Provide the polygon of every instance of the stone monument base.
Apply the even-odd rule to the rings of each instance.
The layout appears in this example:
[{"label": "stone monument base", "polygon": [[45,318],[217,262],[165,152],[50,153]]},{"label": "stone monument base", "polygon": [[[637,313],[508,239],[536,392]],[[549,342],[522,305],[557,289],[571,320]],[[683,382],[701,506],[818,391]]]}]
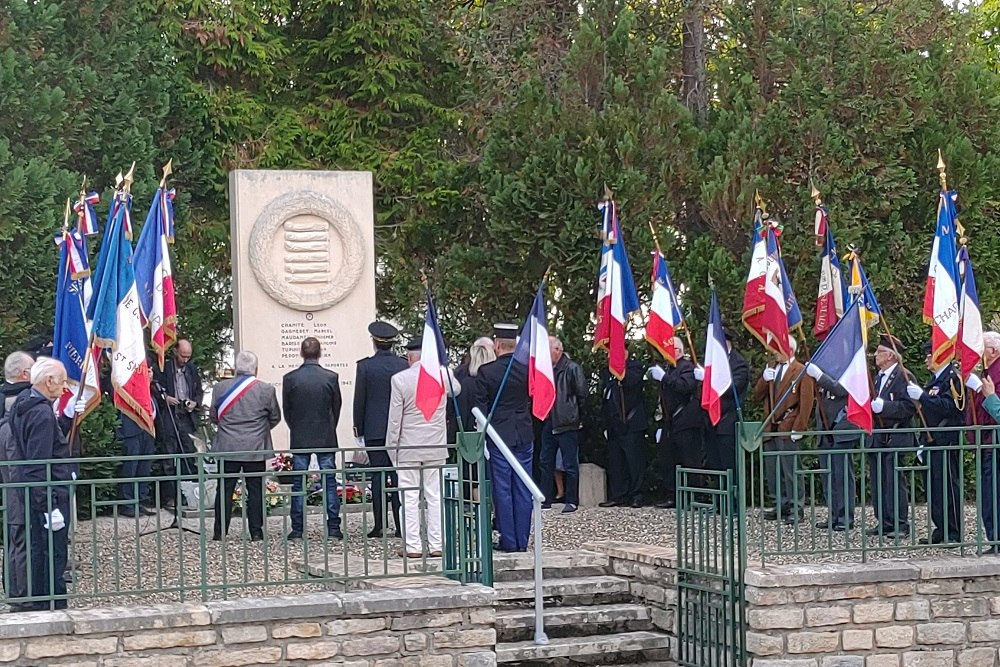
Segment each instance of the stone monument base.
[{"label": "stone monument base", "polygon": [[595,507],[606,500],[606,474],[604,468],[592,463],[584,463],[580,465],[579,486],[579,495],[580,507]]}]

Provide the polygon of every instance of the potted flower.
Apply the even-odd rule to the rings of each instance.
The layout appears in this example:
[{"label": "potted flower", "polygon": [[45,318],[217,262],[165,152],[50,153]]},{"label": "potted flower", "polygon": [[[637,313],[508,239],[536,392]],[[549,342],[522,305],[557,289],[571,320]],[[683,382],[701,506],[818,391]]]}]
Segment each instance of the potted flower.
[{"label": "potted flower", "polygon": [[286,452],[278,452],[270,462],[269,468],[275,475],[280,484],[293,484],[295,476],[293,472],[293,459],[291,454]]}]

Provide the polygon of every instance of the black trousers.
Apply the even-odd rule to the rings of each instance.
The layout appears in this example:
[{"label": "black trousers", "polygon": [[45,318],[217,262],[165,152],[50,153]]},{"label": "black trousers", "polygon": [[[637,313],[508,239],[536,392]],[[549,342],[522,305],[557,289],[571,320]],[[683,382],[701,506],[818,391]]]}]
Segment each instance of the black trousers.
[{"label": "black trousers", "polygon": [[223,478],[218,486],[214,515],[214,537],[228,533],[232,512],[232,498],[239,477],[235,476],[240,473],[254,474],[243,477],[246,494],[244,512],[248,520],[250,538],[263,537],[263,499],[262,486],[266,463],[262,461],[240,461],[224,460],[222,473],[233,476]]},{"label": "black trousers", "polygon": [[[961,489],[962,481],[960,459],[961,453],[957,445],[953,445],[954,449],[942,450],[933,450],[929,452],[929,480],[927,495],[931,518],[935,529],[930,537],[936,541],[960,542],[962,538],[963,524]],[[941,442],[933,446],[945,446]]]},{"label": "black trousers", "polygon": [[[400,499],[397,491],[386,491],[387,488],[398,488],[398,478],[394,469],[387,472],[372,472],[371,477],[372,500],[374,519],[373,530],[380,531],[384,529],[386,510],[385,504],[387,495],[391,504],[396,531],[401,533],[400,512]],[[368,451],[369,463],[373,468],[392,468],[392,463],[385,449],[373,449]],[[385,440],[366,441],[366,447],[385,447]]]},{"label": "black trousers", "polygon": [[[665,491],[668,498],[675,498],[677,489],[677,467],[694,468],[699,468],[703,466],[704,452],[702,441],[702,430],[697,428],[675,431],[665,429],[661,434],[661,439],[659,446],[661,469]],[[702,485],[701,480],[692,480],[695,485]]]},{"label": "black trousers", "polygon": [[[162,505],[170,501],[175,501],[180,505],[182,500],[178,495],[178,486],[176,480],[178,475],[190,475],[195,473],[193,459],[180,457],[175,458],[160,459],[158,474],[163,478],[158,484],[159,499],[154,496],[153,501]],[[177,434],[173,430],[173,423],[169,414],[162,421],[165,428],[161,441],[162,454],[189,454],[195,451],[191,436],[196,433],[194,421],[190,414],[183,414],[176,417]]]},{"label": "black trousers", "polygon": [[713,470],[731,470],[731,478],[734,484],[738,481],[734,478],[737,473],[737,446],[735,429],[721,432],[715,428],[708,428],[704,434],[704,442],[707,466]]},{"label": "black trousers", "polygon": [[835,453],[839,450],[850,450],[856,446],[856,441],[850,440],[837,442],[832,435],[825,435],[820,438],[819,448],[820,452],[819,463],[820,467],[829,471],[822,479],[830,520],[834,524],[841,524],[847,527],[853,526],[856,502],[856,487],[853,456],[849,453]]},{"label": "black trousers", "polygon": [[644,431],[621,434],[608,433],[608,464],[607,475],[609,499],[616,502],[624,502],[641,501],[647,462],[645,436]]},{"label": "black trousers", "polygon": [[[7,595],[12,612],[68,608],[66,599],[43,601],[18,601],[24,597],[65,596],[67,591],[64,575],[66,569],[68,552],[68,527],[52,532],[44,528],[44,513],[31,510],[26,524],[9,526],[10,545],[7,549],[12,561],[8,570],[12,588]],[[66,506],[59,509],[65,518],[70,512]],[[49,542],[51,536],[51,549]]]},{"label": "black trousers", "polygon": [[869,475],[875,515],[882,531],[909,531],[908,506],[908,486],[906,478],[902,472],[898,471],[897,466],[904,465],[902,458],[906,453],[887,447],[882,447],[869,454]]}]

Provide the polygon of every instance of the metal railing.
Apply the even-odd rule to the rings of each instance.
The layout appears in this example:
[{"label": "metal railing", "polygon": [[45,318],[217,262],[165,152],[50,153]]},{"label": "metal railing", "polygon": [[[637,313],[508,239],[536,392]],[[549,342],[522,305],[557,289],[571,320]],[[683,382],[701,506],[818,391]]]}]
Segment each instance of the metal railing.
[{"label": "metal railing", "polygon": [[918,428],[876,429],[872,435],[848,430],[803,432],[800,439],[792,440],[787,433],[760,433],[759,424],[743,423],[740,432],[752,434],[740,439],[746,455],[739,457],[744,540],[748,561],[762,564],[825,560],[856,561],[905,556],[978,556],[997,553],[1000,546],[1000,452],[994,443],[997,427],[956,427],[931,429]]},{"label": "metal railing", "polygon": [[[2,477],[3,600],[13,611],[100,605],[219,599],[252,595],[287,595],[307,591],[371,587],[402,578],[445,577],[462,582],[492,583],[489,517],[491,503],[488,483],[478,481],[461,463],[420,466],[403,463],[392,468],[358,467],[342,463],[352,458],[352,449],[313,452],[332,455],[333,466],[325,470],[277,470],[258,453],[207,453],[122,457],[119,461],[151,461],[154,467],[174,468],[174,473],[90,480],[79,478],[80,466],[108,461],[92,458],[0,463]],[[369,482],[374,474],[407,471],[414,484],[384,489],[385,508],[392,508],[391,495],[401,493],[404,502],[417,503],[417,513],[401,511],[399,530],[403,536],[416,516],[420,526],[421,556],[407,557],[405,541],[396,540],[391,509],[387,512],[381,537],[367,537],[374,525]],[[440,493],[441,552],[427,532],[434,488]],[[301,502],[303,521],[301,537],[293,529],[290,508],[293,501]],[[216,521],[216,508],[232,513],[228,533]],[[334,506],[332,492],[338,500],[339,529],[326,510]],[[68,525],[62,530],[52,517],[57,509]]]},{"label": "metal railing", "polygon": [[503,456],[532,496],[533,502],[532,518],[534,569],[533,575],[535,598],[534,602],[535,618],[534,642],[540,645],[548,644],[549,640],[544,629],[544,604],[542,542],[542,507],[545,497],[530,475],[519,462],[479,408],[471,409],[480,431],[484,430],[499,452]]}]

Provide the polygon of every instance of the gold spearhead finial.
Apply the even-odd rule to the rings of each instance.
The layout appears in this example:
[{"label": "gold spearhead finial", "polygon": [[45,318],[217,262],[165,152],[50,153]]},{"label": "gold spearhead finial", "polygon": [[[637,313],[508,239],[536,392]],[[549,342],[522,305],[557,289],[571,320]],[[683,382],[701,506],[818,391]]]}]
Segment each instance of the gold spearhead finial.
[{"label": "gold spearhead finial", "polygon": [[81,185],[80,190],[81,199],[84,199],[86,196],[86,184],[87,178],[84,174]]},{"label": "gold spearhead finial", "polygon": [[115,179],[115,185],[116,189],[120,189],[124,180],[123,172],[119,171]]},{"label": "gold spearhead finial", "polygon": [[755,190],[754,199],[755,207],[761,210],[762,215],[766,216],[767,214],[766,204],[759,192],[759,190]]},{"label": "gold spearhead finial", "polygon": [[608,187],[607,183],[604,183],[604,201],[611,201],[613,198],[613,191]]},{"label": "gold spearhead finial", "polygon": [[164,188],[168,176],[172,174],[172,160],[171,158],[165,166],[164,166],[162,171],[163,173],[160,183],[160,188]]},{"label": "gold spearhead finial", "polygon": [[69,221],[72,209],[71,198],[67,198],[65,211],[64,216],[63,231],[65,232],[69,227]]},{"label": "gold spearhead finial", "polygon": [[938,152],[938,157],[937,168],[939,172],[939,180],[943,191],[947,191],[946,169],[946,165],[944,161],[941,149],[939,147]]},{"label": "gold spearhead finial", "polygon": [[816,187],[814,183],[811,183],[811,192],[810,196],[814,201],[817,206],[821,204],[821,193]]},{"label": "gold spearhead finial", "polygon": [[129,170],[125,175],[123,179],[123,190],[125,194],[130,194],[131,185],[134,181],[134,172],[135,164],[134,160]]}]

